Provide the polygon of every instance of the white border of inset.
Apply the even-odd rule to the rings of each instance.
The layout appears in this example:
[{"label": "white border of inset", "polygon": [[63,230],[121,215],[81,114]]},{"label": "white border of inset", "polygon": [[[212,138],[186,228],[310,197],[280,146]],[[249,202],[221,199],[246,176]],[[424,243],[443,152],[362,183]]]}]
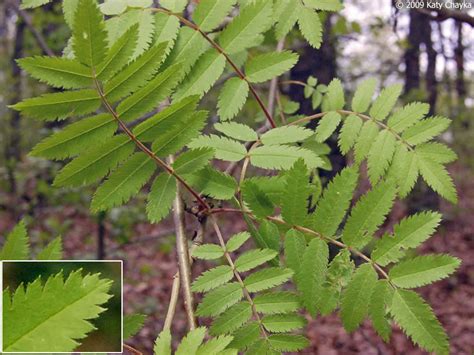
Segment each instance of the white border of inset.
[{"label": "white border of inset", "polygon": [[[99,263],[107,262],[109,263],[116,262],[120,263],[121,285],[121,292],[120,296],[121,302],[121,348],[120,352],[106,352],[112,354],[119,354],[123,353],[124,349],[123,344],[124,341],[123,336],[124,314],[124,309],[123,290],[124,286],[123,269],[123,260],[72,260],[67,260],[0,260],[0,289],[3,295],[3,264],[7,262],[23,262],[27,263],[52,262],[58,263],[59,262],[66,262]],[[3,297],[0,297],[0,353],[7,354],[64,354],[64,352],[18,352],[19,351],[11,352],[3,352]],[[81,351],[83,352],[68,352],[71,354],[96,354],[98,351],[93,351],[87,352]]]}]

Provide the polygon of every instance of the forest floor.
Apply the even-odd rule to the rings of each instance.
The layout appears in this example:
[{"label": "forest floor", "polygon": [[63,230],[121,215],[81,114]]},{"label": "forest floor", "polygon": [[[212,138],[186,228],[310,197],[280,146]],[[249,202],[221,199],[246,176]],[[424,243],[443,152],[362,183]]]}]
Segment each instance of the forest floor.
[{"label": "forest floor", "polygon": [[[432,306],[447,331],[451,340],[451,353],[457,355],[472,355],[474,351],[474,177],[473,171],[459,165],[453,165],[450,170],[454,177],[459,193],[460,200],[457,206],[441,202],[440,207],[444,220],[436,235],[429,240],[419,251],[423,253],[449,253],[462,259],[462,265],[456,274],[448,279],[420,289],[422,294]],[[156,226],[143,223],[134,226],[134,235],[130,237],[133,242],[128,244],[119,244],[113,238],[113,227],[106,223],[106,227],[108,239],[106,243],[107,259],[123,259],[125,276],[124,293],[125,313],[140,312],[149,315],[145,326],[130,344],[150,355],[154,340],[162,327],[168,304],[172,281],[177,267],[172,249],[173,237],[170,232],[172,225],[168,222]],[[329,316],[309,319],[307,330],[311,345],[303,354],[339,355],[352,354],[422,354],[395,325],[390,343],[386,345],[375,333],[367,320],[360,329],[350,334],[345,333],[338,315],[334,314]],[[84,259],[94,258],[96,247],[95,236],[97,232],[97,222],[84,212],[72,207],[56,208],[44,207],[33,212],[34,220],[31,224],[33,238],[48,230],[44,223],[53,214],[58,220],[69,221],[67,231],[63,233],[65,257],[69,259]],[[244,225],[237,216],[227,216],[222,221],[226,235],[245,229]],[[174,328],[175,334],[181,335],[185,332],[186,321],[182,303],[178,303]],[[0,235],[10,229],[15,222],[8,210],[0,210]],[[405,205],[398,205],[387,224],[387,227],[407,214]],[[204,265],[198,263],[193,270],[195,278],[203,269]],[[11,197],[0,193],[0,197],[11,201]]]}]

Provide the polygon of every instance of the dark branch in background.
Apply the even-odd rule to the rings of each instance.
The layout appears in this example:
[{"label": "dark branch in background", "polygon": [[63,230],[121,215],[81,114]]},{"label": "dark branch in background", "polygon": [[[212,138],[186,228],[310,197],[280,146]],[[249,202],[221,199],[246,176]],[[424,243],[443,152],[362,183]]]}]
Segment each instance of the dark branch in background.
[{"label": "dark branch in background", "polygon": [[466,23],[473,27],[474,27],[474,17],[470,16],[468,13],[460,11],[451,10],[443,8],[443,9],[414,9],[417,11],[427,16],[431,19],[437,21],[444,21],[449,19],[453,19],[460,22]]},{"label": "dark branch in background", "polygon": [[18,15],[28,28],[28,29],[32,34],[43,53],[49,56],[54,56],[55,54],[49,47],[45,39],[41,33],[34,26],[31,18],[24,10],[20,9],[18,4],[10,1],[7,5]]}]

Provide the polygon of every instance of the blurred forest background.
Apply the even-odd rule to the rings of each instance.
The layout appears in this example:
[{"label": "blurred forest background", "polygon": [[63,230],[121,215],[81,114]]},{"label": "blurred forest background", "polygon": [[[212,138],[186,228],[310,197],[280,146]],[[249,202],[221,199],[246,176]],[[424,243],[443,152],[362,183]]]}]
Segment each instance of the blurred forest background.
[{"label": "blurred forest background", "polygon": [[[295,32],[287,36],[284,43],[277,43],[270,31],[262,46],[270,51],[281,45],[299,52],[300,61],[278,86],[277,95],[269,98],[268,106],[283,113],[314,114],[310,99],[305,99],[303,86],[288,81],[306,81],[310,74],[326,85],[333,77],[340,77],[349,94],[360,81],[370,76],[378,79],[383,86],[397,82],[404,83],[404,101],[416,100],[431,103],[431,115],[443,115],[453,119],[453,125],[442,138],[457,152],[460,159],[449,167],[459,193],[459,203],[455,206],[441,200],[420,181],[407,200],[398,203],[386,225],[387,229],[408,213],[428,209],[440,209],[445,219],[437,234],[419,252],[447,252],[462,259],[463,263],[459,271],[450,279],[422,289],[422,293],[432,305],[452,340],[452,354],[473,354],[474,350],[474,120],[473,114],[474,28],[473,13],[450,10],[434,11],[397,9],[391,0],[345,0],[343,12],[328,15],[324,20],[324,42],[319,50],[311,49]],[[173,277],[177,269],[174,250],[173,224],[169,219],[158,225],[148,225],[144,211],[144,198],[136,198],[125,206],[94,216],[88,210],[92,188],[68,189],[52,188],[51,183],[61,164],[29,157],[28,152],[41,138],[60,128],[61,122],[40,122],[20,117],[19,113],[8,110],[7,105],[44,92],[46,87],[26,77],[15,63],[15,59],[26,56],[60,54],[70,34],[63,21],[60,1],[56,1],[33,11],[20,11],[17,0],[0,0],[0,235],[5,235],[20,218],[25,218],[30,230],[33,247],[41,247],[58,234],[63,236],[66,259],[124,259],[125,313],[140,312],[148,315],[145,328],[130,343],[147,354],[163,324]],[[308,331],[312,344],[305,354],[421,354],[399,330],[395,330],[390,344],[383,343],[368,324],[352,334],[347,334],[336,316],[316,318],[309,323]],[[330,155],[332,169],[324,172],[323,182],[330,178],[346,164],[333,139]],[[237,119],[252,124],[261,119],[256,107],[250,101]],[[221,221],[229,233],[244,230],[244,224],[228,216]],[[175,330],[177,335],[185,332],[186,324],[183,306],[179,305]],[[203,104],[215,115],[216,90],[211,90]],[[204,266],[197,263],[193,272],[197,276]],[[261,96],[268,95],[269,87],[261,86]],[[188,233],[191,238],[195,229],[190,224]],[[192,13],[192,1],[187,11]]]}]

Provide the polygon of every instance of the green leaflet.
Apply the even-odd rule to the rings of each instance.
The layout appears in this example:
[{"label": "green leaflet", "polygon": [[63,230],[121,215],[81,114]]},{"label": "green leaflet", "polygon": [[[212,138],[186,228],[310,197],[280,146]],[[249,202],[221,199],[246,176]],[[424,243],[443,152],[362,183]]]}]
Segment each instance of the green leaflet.
[{"label": "green leaflet", "polygon": [[271,146],[263,146],[252,149],[249,153],[251,162],[254,166],[266,169],[288,169],[293,165],[295,161],[302,158],[309,169],[317,167],[323,164],[322,160],[316,155],[307,149],[290,146],[280,145],[273,145]]},{"label": "green leaflet", "polygon": [[178,82],[178,75],[181,68],[179,64],[170,67],[158,75],[143,87],[121,102],[118,106],[116,110],[120,118],[125,121],[130,121],[139,117],[157,107],[171,92]]},{"label": "green leaflet", "polygon": [[[188,122],[189,120],[187,116],[192,115],[197,105],[198,97],[190,97],[179,101],[175,102],[158,113],[136,126],[133,130],[134,136],[135,134],[139,140],[147,142],[152,141],[158,138],[159,139],[169,131],[178,126],[185,126],[184,122]],[[183,120],[183,116],[186,116],[186,121]]]},{"label": "green leaflet", "polygon": [[164,329],[159,335],[155,341],[154,348],[154,354],[157,355],[171,355],[171,334],[169,329]]},{"label": "green leaflet", "polygon": [[405,145],[399,144],[396,149],[394,155],[393,159],[392,164],[387,174],[388,177],[394,176],[396,178],[397,184],[399,188],[399,193],[400,197],[405,197],[413,188],[418,178],[419,172],[418,164],[418,160],[416,154],[412,151],[407,149]]},{"label": "green leaflet", "polygon": [[73,28],[74,18],[74,17],[77,7],[79,1],[77,0],[63,0],[62,5],[65,21],[70,28]]},{"label": "green leaflet", "polygon": [[385,266],[391,262],[397,262],[404,254],[404,249],[415,248],[430,237],[434,232],[441,221],[441,215],[436,212],[423,212],[405,218],[394,227],[394,236],[384,235],[376,244],[371,256],[373,260],[382,266]]},{"label": "green leaflet", "polygon": [[192,256],[203,260],[210,260],[217,259],[223,256],[224,254],[224,250],[219,246],[215,244],[203,244],[198,246],[192,251]]},{"label": "green leaflet", "polygon": [[193,292],[206,292],[213,289],[218,287],[226,283],[232,279],[234,275],[231,267],[227,265],[223,265],[213,268],[202,273],[193,283],[191,288]]},{"label": "green leaflet", "polygon": [[280,291],[278,292],[274,292],[257,295],[255,296],[254,301],[255,306],[258,312],[265,314],[276,314],[289,313],[297,311],[301,306],[298,296],[296,294],[286,291]]},{"label": "green leaflet", "polygon": [[291,229],[285,234],[284,244],[285,262],[287,266],[293,270],[296,276],[300,272],[303,261],[303,257],[306,246],[306,240],[304,234],[296,230]]},{"label": "green leaflet", "polygon": [[[265,247],[275,250],[279,253],[281,248],[280,245],[280,231],[277,225],[265,219],[261,221],[259,229],[258,228],[258,233]],[[274,265],[279,265],[279,258],[275,258],[271,263]]]},{"label": "green leaflet", "polygon": [[105,84],[104,91],[106,96],[109,101],[114,102],[122,98],[135,91],[146,84],[152,77],[153,74],[157,71],[160,66],[164,56],[166,47],[166,43],[162,43],[154,46],[125,67],[122,71]]},{"label": "green leaflet", "polygon": [[358,85],[351,104],[353,111],[360,113],[365,113],[368,109],[372,100],[373,95],[378,81],[374,78],[368,78],[363,81]]},{"label": "green leaflet", "polygon": [[175,122],[171,122],[168,120],[157,124],[148,132],[156,131],[160,128],[168,128],[155,139],[152,145],[152,150],[158,155],[163,156],[177,152],[193,139],[200,134],[200,132],[204,126],[208,115],[208,111],[198,111],[188,116],[182,116],[177,118]]},{"label": "green leaflet", "polygon": [[57,88],[74,89],[88,87],[92,86],[93,82],[90,68],[89,68],[75,60],[57,57],[39,56],[24,58],[17,60],[19,66],[34,78],[51,86]]},{"label": "green leaflet", "polygon": [[341,110],[344,106],[345,102],[344,93],[341,81],[338,79],[333,79],[329,84],[327,88],[327,92],[325,98],[327,102],[327,107],[329,111]]},{"label": "green leaflet", "polygon": [[180,23],[178,18],[174,16],[170,16],[167,14],[159,12],[155,14],[155,43],[167,42],[168,44],[167,48],[165,51],[166,55],[168,55],[173,47],[177,38],[180,27]]},{"label": "green leaflet", "polygon": [[185,77],[193,65],[205,50],[209,47],[206,41],[199,32],[187,27],[181,27],[179,30],[178,37],[176,43],[163,66],[168,67],[171,63],[181,62],[183,69],[183,78]]},{"label": "green leaflet", "polygon": [[204,327],[200,327],[190,331],[185,337],[184,337],[176,350],[175,355],[182,355],[195,354],[198,348],[202,343],[204,339],[206,328]]},{"label": "green leaflet", "polygon": [[117,128],[117,124],[112,116],[108,114],[101,114],[84,119],[69,125],[62,130],[44,139],[33,148],[29,155],[51,159],[62,159],[74,156],[80,153],[90,146],[90,141],[99,141],[111,137]]},{"label": "green leaflet", "polygon": [[394,106],[397,100],[401,93],[402,89],[402,84],[394,84],[382,90],[380,94],[373,103],[369,113],[371,117],[381,121],[385,119],[388,115]]},{"label": "green leaflet", "polygon": [[108,179],[98,188],[94,194],[91,204],[91,209],[93,212],[104,211],[123,204],[127,202],[132,197],[137,194],[150,178],[155,170],[155,162],[149,156],[144,153],[139,152],[134,154],[130,157],[121,165],[109,175]]},{"label": "green leaflet", "polygon": [[183,11],[184,11],[185,8],[187,4],[187,1],[185,0],[162,0],[161,3],[162,6],[173,12],[179,13]]},{"label": "green leaflet", "polygon": [[250,270],[272,259],[278,255],[276,251],[269,249],[253,249],[239,256],[235,262],[235,267],[238,272],[242,272]]},{"label": "green leaflet", "polygon": [[111,47],[107,55],[101,64],[100,63],[97,69],[97,76],[99,80],[108,80],[128,63],[134,51],[138,37],[138,26],[133,26],[125,32]]},{"label": "green leaflet", "polygon": [[219,287],[213,290],[206,294],[202,301],[198,306],[196,311],[196,315],[201,316],[216,316],[222,313],[227,309],[241,300],[243,296],[243,292],[240,285],[234,282]]},{"label": "green leaflet", "polygon": [[427,351],[442,354],[447,354],[449,350],[448,338],[440,323],[436,318],[430,306],[416,293],[412,291],[402,290],[396,289],[394,294],[390,308],[390,312],[396,322],[413,341]]},{"label": "green leaflet", "polygon": [[199,26],[201,30],[206,32],[214,30],[222,21],[225,17],[231,10],[236,1],[237,0],[223,0],[219,1],[209,0],[200,1],[193,14],[193,19],[195,23]]},{"label": "green leaflet", "polygon": [[246,178],[256,184],[260,189],[262,191],[268,196],[271,201],[277,205],[281,204],[283,193],[284,191],[286,178],[283,176],[257,176],[253,177]]},{"label": "green leaflet", "polygon": [[210,90],[210,89],[218,79],[224,70],[226,61],[225,56],[212,48],[199,58],[197,62],[185,80],[180,86],[173,97],[176,101],[177,100],[193,95],[197,95],[201,97]]},{"label": "green leaflet", "polygon": [[281,207],[281,213],[284,221],[292,225],[302,225],[306,219],[307,215],[307,202],[310,192],[308,183],[309,179],[309,174],[304,161],[301,159],[296,161],[292,168],[291,168],[286,175],[287,178]]},{"label": "green leaflet", "polygon": [[217,199],[228,200],[234,196],[237,188],[237,182],[233,177],[208,165],[202,169],[195,172],[189,173],[185,176],[185,180],[192,186],[202,193]]},{"label": "green leaflet", "polygon": [[245,202],[248,207],[253,213],[257,218],[264,218],[273,214],[274,206],[270,199],[266,195],[256,184],[251,181],[247,180],[242,184],[241,189],[242,195]]},{"label": "green leaflet", "polygon": [[247,48],[257,36],[267,29],[270,26],[272,18],[272,2],[259,0],[246,6],[242,9],[240,13],[221,33],[218,38],[218,42],[225,52],[230,54],[237,53]]},{"label": "green leaflet", "polygon": [[123,339],[126,340],[132,337],[139,332],[143,325],[146,318],[146,316],[142,314],[131,314],[129,315],[125,315],[123,321]]},{"label": "green leaflet", "polygon": [[439,255],[425,255],[402,261],[392,268],[389,273],[390,278],[394,285],[404,288],[411,288],[420,287],[442,279],[447,277],[455,271],[460,265],[460,259],[446,255],[441,254]]},{"label": "green leaflet", "polygon": [[443,165],[435,161],[418,159],[418,162],[420,174],[428,185],[436,192],[447,200],[453,203],[457,203],[457,193],[452,180],[447,171]]},{"label": "green leaflet", "polygon": [[234,235],[227,241],[226,245],[226,249],[228,252],[232,252],[237,250],[251,237],[250,233],[246,232],[241,232]]},{"label": "green leaflet", "polygon": [[320,297],[322,288],[326,275],[328,263],[329,251],[327,243],[318,238],[313,238],[305,250],[299,272],[296,277],[298,290],[302,293],[302,297],[303,303],[310,314],[315,317],[320,307],[321,301]]},{"label": "green leaflet", "polygon": [[438,163],[443,164],[449,163],[456,160],[457,156],[455,152],[445,145],[441,143],[435,142],[431,142],[427,143],[421,144],[415,147],[415,154],[421,158],[419,159],[425,160],[429,160],[434,161]]},{"label": "green leaflet", "polygon": [[173,168],[178,175],[184,175],[192,173],[201,169],[209,163],[212,158],[214,153],[213,149],[209,148],[198,148],[189,150],[180,155],[173,164]]},{"label": "green leaflet", "polygon": [[244,280],[244,284],[248,292],[257,292],[272,288],[280,285],[284,283],[290,279],[293,275],[293,271],[290,269],[286,269],[278,267],[272,267],[270,268],[266,268],[256,272],[250,275]]},{"label": "green leaflet", "polygon": [[327,140],[336,129],[341,121],[341,115],[334,111],[328,112],[330,113],[325,114],[323,118],[319,120],[315,136],[317,142],[323,142]]},{"label": "green leaflet", "polygon": [[222,121],[223,120],[229,120],[236,116],[246,102],[249,90],[249,86],[247,82],[237,77],[235,77],[226,81],[223,87],[219,96],[217,105],[218,109],[218,113]]},{"label": "green leaflet", "polygon": [[64,167],[55,178],[53,185],[58,187],[65,186],[79,186],[92,183],[104,176],[119,163],[127,158],[134,151],[134,146],[127,136],[123,135],[117,135],[107,140],[98,146],[94,146],[87,150],[78,157],[73,160]]},{"label": "green leaflet", "polygon": [[108,46],[107,41],[107,35],[104,22],[103,17],[99,10],[98,3],[94,0],[79,0],[76,11],[74,15],[74,19],[72,31],[73,42],[73,49],[76,56],[80,62],[92,68],[97,67],[105,58]]},{"label": "green leaflet", "polygon": [[231,161],[238,161],[244,158],[246,154],[246,150],[245,146],[238,142],[224,137],[220,137],[216,135],[208,135],[210,136],[203,135],[193,140],[188,146],[190,148],[196,148],[209,147],[215,149],[215,157],[222,160]]},{"label": "green leaflet", "polygon": [[[4,291],[4,307],[3,311],[5,323],[3,344],[5,351],[13,352],[18,351],[46,351],[69,352],[74,350],[79,345],[76,340],[84,338],[86,334],[94,329],[89,320],[96,318],[106,309],[99,307],[106,303],[111,296],[108,294],[112,281],[99,278],[99,274],[89,274],[83,277],[80,270],[70,273],[65,282],[62,273],[50,276],[44,287],[39,278],[27,286],[25,292],[19,290],[24,288],[22,284],[11,298],[8,291]],[[35,309],[35,316],[31,317],[31,309]]]},{"label": "green leaflet", "polygon": [[311,7],[318,10],[333,11],[337,11],[341,10],[343,6],[342,5],[339,0],[303,0],[304,4],[309,7]]},{"label": "green leaflet", "polygon": [[100,107],[100,99],[99,95],[95,90],[83,89],[84,90],[69,91],[45,94],[37,97],[26,99],[12,106],[12,108],[28,116],[42,120],[49,121],[58,119],[62,120],[71,116],[78,116],[88,114],[96,110]]},{"label": "green leaflet", "polygon": [[321,45],[322,41],[322,25],[321,20],[318,14],[312,10],[302,6],[297,7],[297,9],[294,9],[294,3],[292,10],[293,11],[298,13],[298,23],[301,33],[308,42],[313,48],[319,49]]},{"label": "green leaflet", "polygon": [[350,253],[347,249],[343,249],[336,255],[330,263],[328,268],[326,282],[324,283],[320,298],[320,309],[321,315],[327,315],[336,309],[339,303],[342,289],[350,282],[354,269],[354,262],[351,260]]},{"label": "green leaflet", "polygon": [[281,75],[291,69],[295,65],[298,60],[298,55],[290,51],[283,51],[281,52],[273,52],[257,55],[259,56],[254,57],[248,61],[245,67],[245,73],[248,80],[253,83],[261,83]]},{"label": "green leaflet", "polygon": [[[137,38],[135,47],[131,57],[131,59],[135,59],[151,46],[149,45],[153,42],[153,38],[155,27],[155,17],[152,11],[148,9],[133,9],[126,12],[119,17],[111,20],[119,19],[116,28],[109,30],[109,36],[111,33],[120,36],[123,32],[134,26],[138,26]],[[165,47],[169,47],[167,43]]]},{"label": "green leaflet", "polygon": [[357,184],[358,176],[357,172],[355,168],[345,168],[337,175],[333,179],[324,190],[322,196],[318,202],[316,209],[313,215],[308,217],[308,224],[316,231],[327,237],[331,237],[334,236],[350,205],[353,195],[354,190]]},{"label": "green leaflet", "polygon": [[[62,242],[61,237],[58,237],[53,240],[42,250],[37,254],[36,259],[39,260],[61,260],[63,256]],[[4,258],[0,258],[0,260],[2,259]]]},{"label": "green leaflet", "polygon": [[273,13],[274,21],[277,21],[275,28],[275,37],[279,40],[288,34],[288,33],[294,26],[297,20],[299,15],[299,11],[294,11],[295,6],[293,1],[289,0],[276,0]]},{"label": "green leaflet", "polygon": [[342,154],[347,154],[354,145],[356,141],[363,124],[362,119],[356,115],[350,114],[344,121],[338,139],[338,145],[340,149]]},{"label": "green leaflet", "polygon": [[232,122],[227,122],[223,123],[217,123],[213,126],[216,130],[228,136],[228,137],[243,141],[250,141],[248,142],[256,141],[258,138],[257,133],[250,127],[246,125],[238,123]]},{"label": "green leaflet", "polygon": [[269,331],[278,333],[283,332],[287,332],[302,328],[306,325],[306,320],[303,316],[295,314],[279,314],[266,316],[262,319],[263,326]]},{"label": "green leaflet", "polygon": [[255,354],[260,355],[260,354],[271,355],[277,355],[281,353],[279,352],[272,347],[269,342],[264,340],[265,339],[260,339],[258,340],[253,342],[253,344],[247,348],[247,352],[251,354]]},{"label": "green leaflet", "polygon": [[398,133],[402,132],[406,129],[412,126],[423,118],[429,111],[429,104],[423,103],[415,102],[405,106],[401,109],[395,112],[388,120],[387,125],[394,131]]},{"label": "green leaflet", "polygon": [[369,179],[374,186],[382,176],[383,177],[392,160],[397,142],[395,136],[388,130],[384,129],[379,132],[369,151],[367,162],[368,166],[368,171]]},{"label": "green leaflet", "polygon": [[20,9],[24,9],[35,8],[51,2],[51,0],[22,0],[21,3]]},{"label": "green leaflet", "polygon": [[356,163],[360,164],[366,157],[369,152],[373,142],[375,139],[379,131],[377,124],[372,121],[366,121],[362,127],[358,138],[354,148],[355,156]]},{"label": "green leaflet", "polygon": [[377,275],[376,273],[370,264],[363,264],[357,269],[343,294],[341,309],[341,316],[343,323],[345,329],[349,332],[356,330],[366,316],[368,312],[370,300],[372,293],[377,281]]},{"label": "green leaflet", "polygon": [[383,222],[386,216],[391,210],[396,194],[396,188],[393,183],[389,181],[385,181],[378,184],[370,191],[361,197],[353,209],[345,225],[343,232],[342,239],[347,245],[362,249],[371,239],[373,234]]},{"label": "green leaflet", "polygon": [[25,224],[24,221],[20,221],[6,237],[6,241],[2,248],[0,252],[0,260],[24,260],[28,259],[29,255],[29,242]]},{"label": "green leaflet", "polygon": [[146,209],[148,220],[153,223],[157,223],[167,216],[170,210],[176,194],[176,182],[174,177],[167,173],[162,173],[157,176],[150,190]]},{"label": "green leaflet", "polygon": [[214,321],[210,329],[210,334],[214,336],[218,335],[227,334],[231,333],[241,327],[245,323],[252,317],[252,309],[250,304],[247,301],[243,301],[236,304],[231,307],[218,317]]},{"label": "green leaflet", "polygon": [[232,341],[233,337],[231,336],[220,336],[210,340],[199,347],[195,355],[237,355],[237,351],[231,348],[227,348],[228,344]]},{"label": "green leaflet", "polygon": [[404,139],[408,144],[413,145],[424,143],[430,140],[444,131],[448,128],[451,122],[448,118],[437,116],[424,119],[407,129],[406,129],[402,135],[402,139]]},{"label": "green leaflet", "polygon": [[237,349],[241,349],[251,345],[260,338],[260,328],[258,322],[250,322],[245,325],[237,330],[237,331],[233,333],[233,341],[229,344],[229,348]]},{"label": "green leaflet", "polygon": [[309,341],[305,337],[300,335],[284,334],[273,334],[268,337],[268,341],[271,347],[272,348],[279,351],[283,351],[292,352],[304,349],[309,345]]},{"label": "green leaflet", "polygon": [[369,305],[369,309],[368,312],[374,328],[379,335],[385,342],[389,341],[391,333],[391,326],[389,321],[387,318],[387,307],[391,301],[392,291],[387,281],[383,280],[378,280],[373,290]]},{"label": "green leaflet", "polygon": [[278,145],[282,144],[293,143],[303,141],[312,136],[313,132],[310,130],[302,127],[296,126],[285,126],[272,129],[266,132],[261,136],[261,140],[264,145]]}]

